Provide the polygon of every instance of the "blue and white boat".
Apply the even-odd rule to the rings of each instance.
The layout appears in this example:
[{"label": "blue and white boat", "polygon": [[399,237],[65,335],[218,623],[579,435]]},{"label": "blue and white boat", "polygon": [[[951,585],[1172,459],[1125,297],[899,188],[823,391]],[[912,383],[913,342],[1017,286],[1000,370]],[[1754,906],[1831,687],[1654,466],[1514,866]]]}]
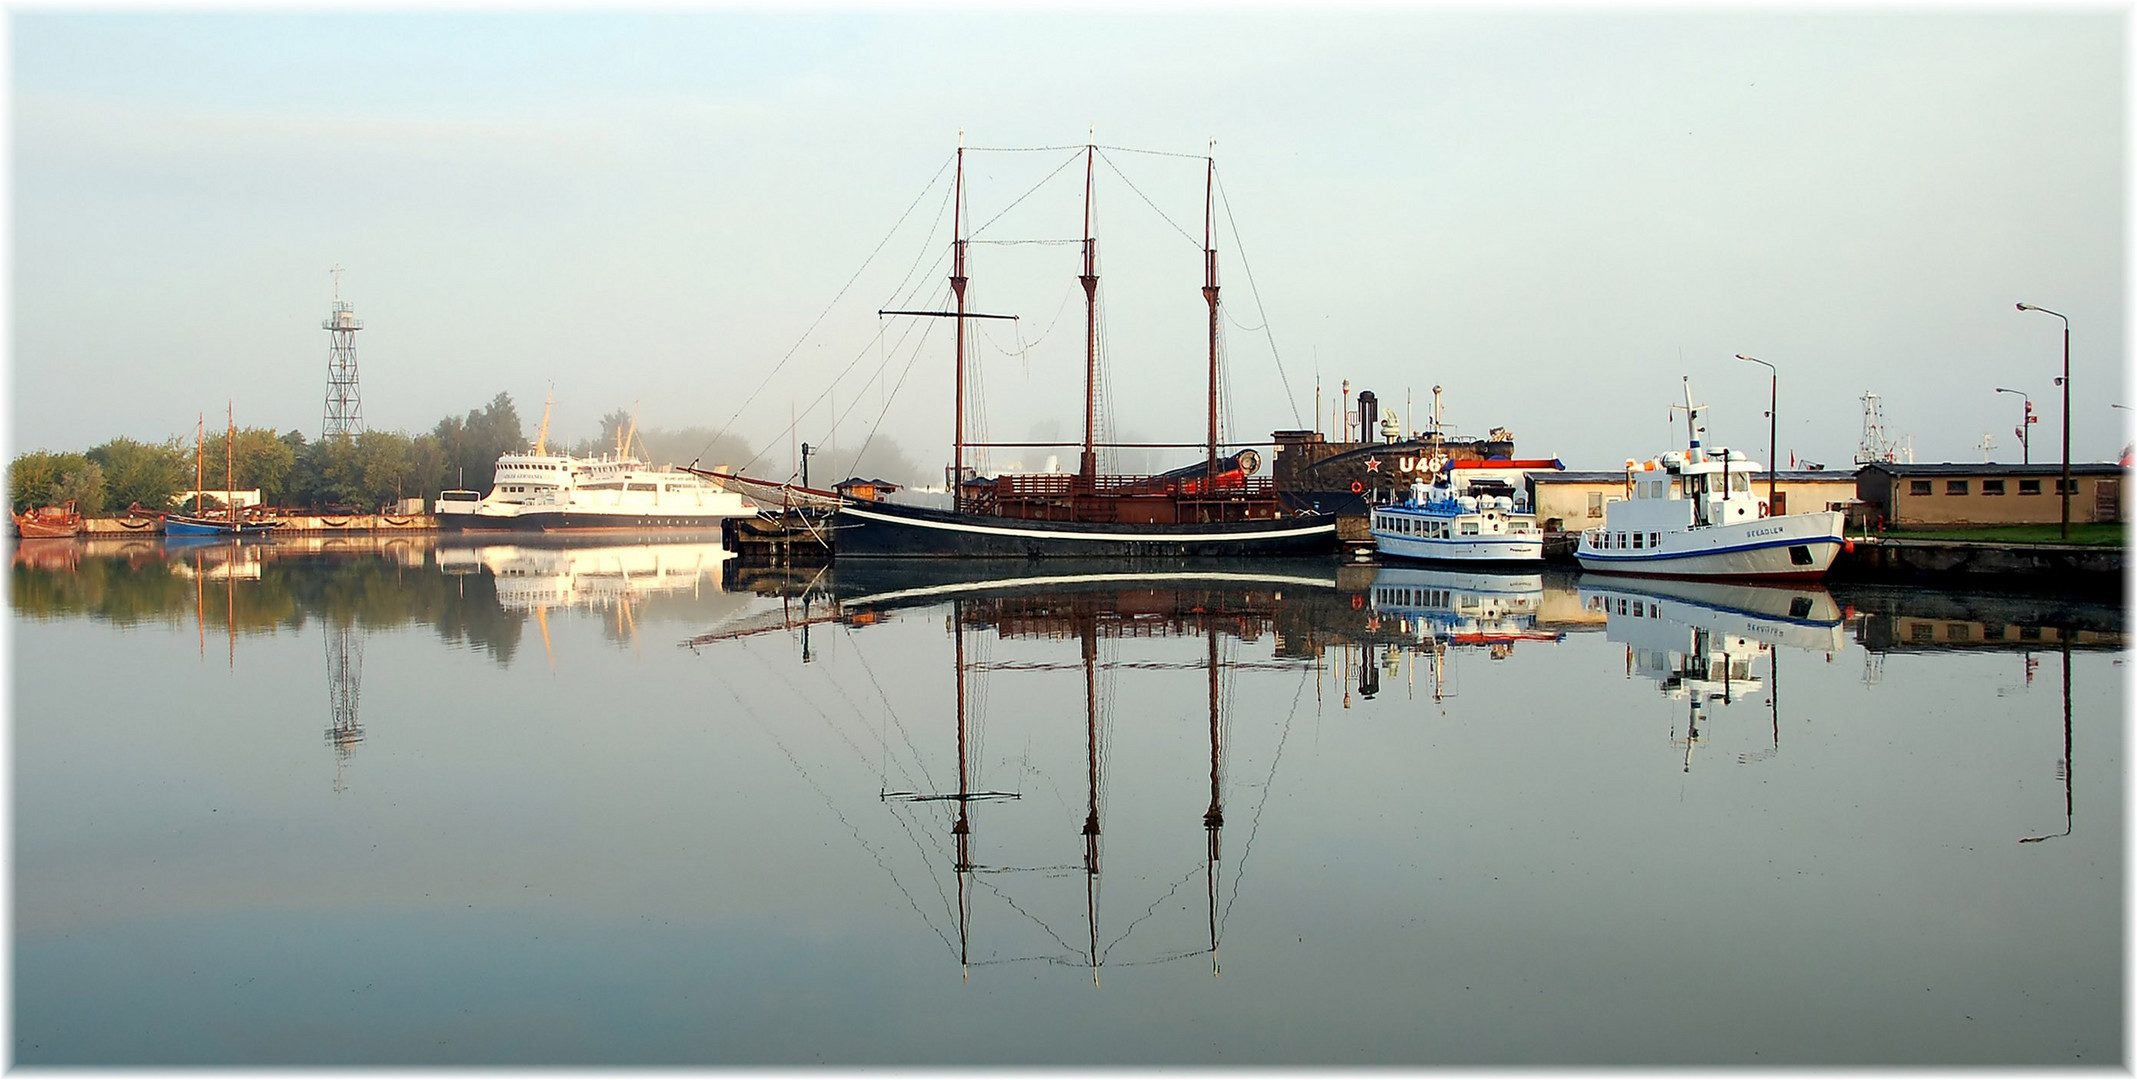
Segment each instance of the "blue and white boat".
[{"label": "blue and white boat", "polygon": [[1627,461],[1627,497],[1606,503],[1603,528],[1582,533],[1576,555],[1582,570],[1676,577],[1763,580],[1818,580],[1848,543],[1842,534],[1843,514],[1829,511],[1772,516],[1767,501],[1758,497],[1753,480],[1763,467],[1736,450],[1702,447],[1698,413],[1705,407],[1693,405],[1687,382],[1686,403],[1689,447],[1644,462]]},{"label": "blue and white boat", "polygon": [[1406,501],[1371,508],[1370,530],[1380,555],[1409,559],[1492,564],[1540,564],[1543,558],[1543,536],[1523,493],[1493,494],[1454,484],[1452,468],[1442,467],[1429,487],[1422,479],[1412,483]]}]

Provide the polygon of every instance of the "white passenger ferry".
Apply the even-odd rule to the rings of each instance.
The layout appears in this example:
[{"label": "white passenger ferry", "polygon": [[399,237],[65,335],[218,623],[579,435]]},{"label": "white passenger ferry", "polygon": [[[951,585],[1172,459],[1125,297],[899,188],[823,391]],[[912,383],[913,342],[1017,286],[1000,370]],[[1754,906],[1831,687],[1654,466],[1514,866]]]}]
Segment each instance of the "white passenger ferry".
[{"label": "white passenger ferry", "polygon": [[1543,535],[1528,504],[1526,492],[1508,481],[1534,468],[1561,468],[1557,461],[1504,461],[1438,463],[1429,486],[1421,479],[1414,481],[1404,502],[1371,508],[1370,528],[1378,553],[1399,558],[1470,563],[1541,563],[1543,556]]},{"label": "white passenger ferry", "polygon": [[1627,461],[1627,498],[1606,503],[1604,528],[1582,533],[1576,556],[1583,570],[1666,576],[1812,581],[1823,576],[1847,542],[1842,535],[1842,514],[1834,510],[1769,517],[1769,507],[1754,491],[1754,477],[1763,467],[1737,451],[1702,448],[1697,416],[1702,406],[1692,406],[1687,383],[1689,448],[1643,462]]},{"label": "white passenger ferry", "polygon": [[683,529],[717,531],[723,518],[753,515],[757,508],[739,495],[688,471],[649,465],[624,451],[636,431],[625,433],[615,456],[581,457],[545,453],[547,413],[531,454],[504,454],[498,459],[492,489],[486,496],[465,490],[442,491],[432,508],[441,532],[647,530]]}]

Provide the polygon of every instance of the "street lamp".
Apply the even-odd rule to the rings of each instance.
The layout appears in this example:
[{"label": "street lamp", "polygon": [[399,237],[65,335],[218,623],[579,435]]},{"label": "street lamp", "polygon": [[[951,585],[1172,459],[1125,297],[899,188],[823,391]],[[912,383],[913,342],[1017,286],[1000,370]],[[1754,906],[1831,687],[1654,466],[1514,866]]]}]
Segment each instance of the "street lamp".
[{"label": "street lamp", "polygon": [[2035,421],[2029,395],[2019,390],[2003,388],[1996,388],[1996,392],[2017,394],[2022,397],[2024,412],[2021,425],[2018,430],[2024,454],[2023,462],[2030,465],[2030,427]]},{"label": "street lamp", "polygon": [[1771,374],[1770,385],[1769,424],[1769,489],[1768,512],[1773,514],[1776,505],[1777,435],[1777,369],[1771,363],[1743,354],[1736,354],[1737,359],[1767,366]]},{"label": "street lamp", "polygon": [[2069,466],[2070,418],[2070,373],[2069,352],[2070,334],[2068,317],[2052,310],[2021,302],[2016,305],[2019,311],[2037,311],[2055,316],[2063,321],[2064,335],[2064,355],[2063,376],[2057,381],[2063,391],[2062,470],[2061,488],[2062,506],[2061,537],[2067,541],[2070,518],[2070,501],[2071,487]]}]

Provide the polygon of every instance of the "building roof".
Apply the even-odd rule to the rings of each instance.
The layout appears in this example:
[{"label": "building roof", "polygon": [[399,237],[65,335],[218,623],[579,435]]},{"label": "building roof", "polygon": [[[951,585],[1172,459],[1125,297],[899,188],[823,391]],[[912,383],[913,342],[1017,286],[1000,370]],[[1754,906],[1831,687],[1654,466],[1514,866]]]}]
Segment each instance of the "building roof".
[{"label": "building roof", "polygon": [[[2059,477],[2064,467],[2059,463],[2020,464],[2016,463],[1909,463],[1871,462],[1860,467],[1865,471],[1874,469],[1896,477],[1939,476],[1976,476],[1981,475]],[[2072,462],[2068,468],[2073,475],[2109,475],[2124,472],[2123,467],[2113,462]]]},{"label": "building roof", "polygon": [[[1604,471],[1538,471],[1527,474],[1537,484],[1560,483],[1584,484],[1601,483],[1623,483],[1628,471],[1620,468]],[[1799,483],[1827,482],[1853,484],[1856,474],[1850,470],[1797,470],[1777,470],[1775,477],[1778,482]],[[1752,473],[1755,482],[1763,483],[1768,474],[1764,469]]]}]

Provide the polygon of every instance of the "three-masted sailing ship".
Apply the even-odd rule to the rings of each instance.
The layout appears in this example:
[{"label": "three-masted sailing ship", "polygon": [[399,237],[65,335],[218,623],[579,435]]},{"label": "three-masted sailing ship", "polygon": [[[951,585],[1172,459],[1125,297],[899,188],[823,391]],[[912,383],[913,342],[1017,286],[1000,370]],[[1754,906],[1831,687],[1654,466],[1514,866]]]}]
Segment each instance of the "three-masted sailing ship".
[{"label": "three-masted sailing ship", "polygon": [[959,147],[954,191],[950,284],[955,304],[951,311],[885,311],[881,314],[955,319],[955,422],[947,509],[851,498],[839,500],[835,545],[838,557],[910,556],[973,557],[1177,557],[1307,555],[1332,551],[1338,539],[1333,515],[1286,510],[1278,500],[1273,479],[1256,476],[1261,458],[1251,447],[1220,454],[1217,419],[1219,290],[1214,232],[1214,157],[1206,158],[1203,297],[1208,309],[1208,425],[1204,461],[1156,475],[1102,475],[1095,438],[1098,340],[1098,274],[1090,208],[1095,143],[1087,144],[1081,284],[1086,298],[1086,368],[1082,451],[1075,473],[977,475],[966,463],[967,450],[1002,444],[968,441],[965,426],[968,322],[1006,316],[969,311],[963,146]]}]

